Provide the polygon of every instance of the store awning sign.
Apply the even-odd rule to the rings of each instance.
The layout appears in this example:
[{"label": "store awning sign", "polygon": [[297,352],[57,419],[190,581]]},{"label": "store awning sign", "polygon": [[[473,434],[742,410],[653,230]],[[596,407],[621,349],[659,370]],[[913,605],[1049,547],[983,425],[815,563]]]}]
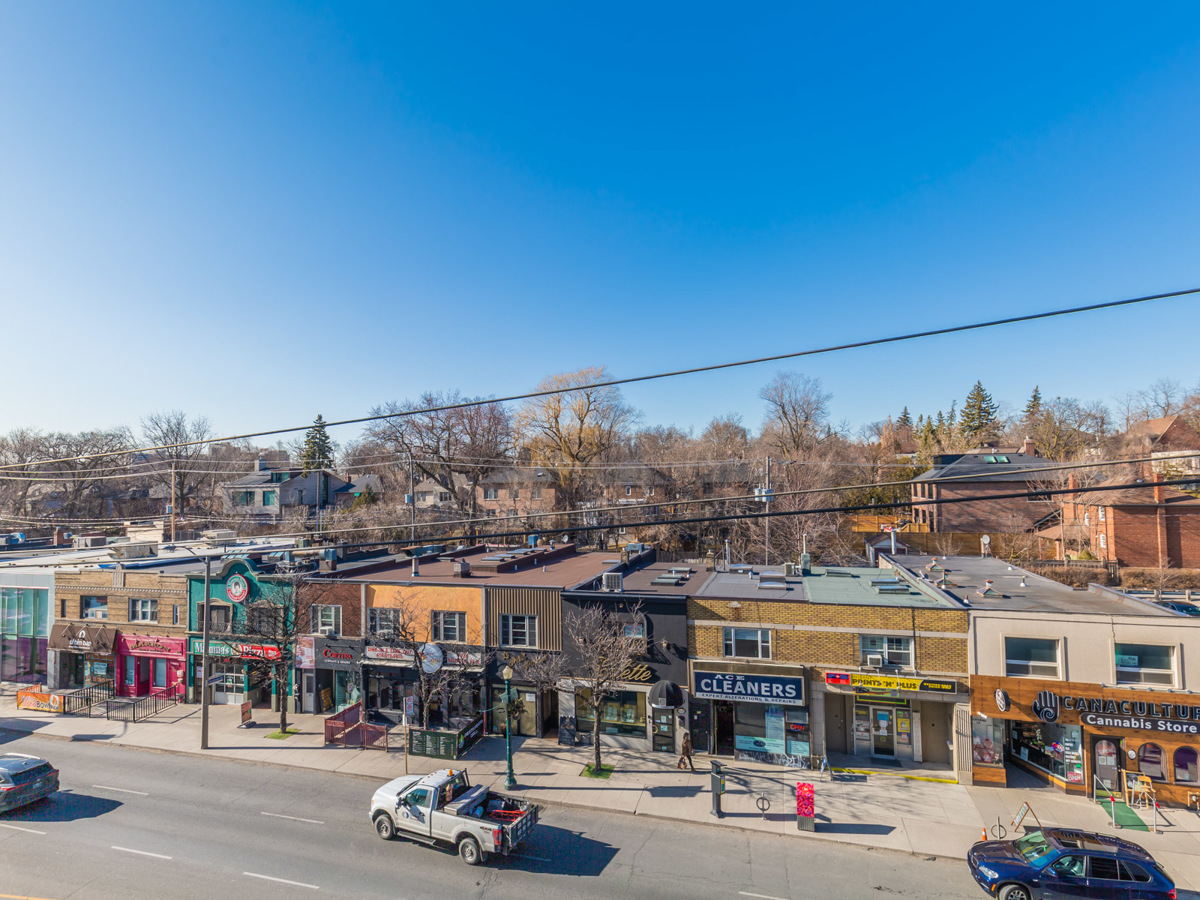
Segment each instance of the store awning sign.
[{"label": "store awning sign", "polygon": [[104,626],[64,623],[55,624],[51,630],[48,645],[49,649],[106,655],[111,654],[116,636],[116,629]]},{"label": "store awning sign", "polygon": [[935,679],[913,678],[863,673],[827,672],[825,676],[826,684],[840,686],[850,686],[857,688],[890,691],[919,691],[939,693],[957,693],[957,683],[951,679]]},{"label": "store awning sign", "polygon": [[[220,658],[248,658],[274,660],[282,658],[279,646],[209,640],[209,656]],[[192,637],[189,647],[190,651],[193,655],[201,655],[203,651],[203,638]]]},{"label": "store awning sign", "polygon": [[770,704],[805,705],[804,678],[796,677],[735,673],[722,673],[695,671],[693,681],[693,695],[697,698]]}]

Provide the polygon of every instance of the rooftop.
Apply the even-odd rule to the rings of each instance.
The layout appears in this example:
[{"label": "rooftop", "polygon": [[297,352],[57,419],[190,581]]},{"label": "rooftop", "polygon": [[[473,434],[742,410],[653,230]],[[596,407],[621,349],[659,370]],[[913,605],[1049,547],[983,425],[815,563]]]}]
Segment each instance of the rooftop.
[{"label": "rooftop", "polygon": [[[389,561],[367,572],[351,575],[352,580],[398,584],[437,584],[462,586],[511,585],[568,588],[577,587],[621,566],[619,555],[608,552],[576,552],[573,544],[554,547],[474,547],[445,556],[432,556],[419,560],[418,573],[414,578],[411,561]],[[465,576],[454,571],[462,560],[470,564],[469,574]]]},{"label": "rooftop", "polygon": [[940,557],[910,555],[894,558],[897,567],[937,585],[943,592],[977,610],[1032,611],[1078,614],[1176,616],[1172,612],[1115,591],[1099,590],[1081,591],[1026,571],[997,558],[968,556]]},{"label": "rooftop", "polygon": [[938,608],[960,608],[955,604],[932,590],[925,592],[887,570],[863,567],[813,567],[807,576],[787,576],[778,567],[733,566],[734,571],[717,573],[693,594],[698,597],[713,597],[743,600],[785,601],[868,606]]},{"label": "rooftop", "polygon": [[694,596],[712,576],[702,565],[698,567],[680,563],[657,562],[625,574],[623,578],[623,591],[646,595],[658,594],[680,596]]},{"label": "rooftop", "polygon": [[968,453],[944,465],[934,467],[913,479],[923,481],[950,479],[966,481],[974,480],[1026,482],[1031,471],[1059,465],[1052,460],[1019,452],[1010,453],[990,451]]}]

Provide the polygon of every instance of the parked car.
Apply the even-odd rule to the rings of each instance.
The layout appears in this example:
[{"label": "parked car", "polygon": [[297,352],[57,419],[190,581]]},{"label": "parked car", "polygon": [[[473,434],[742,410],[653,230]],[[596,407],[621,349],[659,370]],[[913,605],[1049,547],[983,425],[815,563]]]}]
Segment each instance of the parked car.
[{"label": "parked car", "polygon": [[1066,829],[1053,828],[1030,832],[1015,840],[978,842],[968,852],[968,864],[975,881],[988,893],[1002,900],[1048,900],[1060,898],[1108,898],[1114,900],[1176,900],[1176,890],[1172,880],[1144,848],[1129,841],[1106,835]]},{"label": "parked car", "polygon": [[0,811],[7,811],[21,807],[53,794],[59,787],[59,772],[47,761],[37,757],[15,753],[0,754]]},{"label": "parked car", "polygon": [[394,779],[377,790],[373,796],[369,815],[378,835],[386,841],[398,836],[430,845],[439,844],[457,849],[459,855],[469,866],[486,862],[491,854],[507,855],[526,838],[538,820],[539,808],[531,802],[491,792],[485,785],[471,786],[464,770],[442,769],[424,776],[414,775]]},{"label": "parked car", "polygon": [[1190,616],[1200,616],[1200,606],[1191,602],[1180,600],[1158,600],[1156,604],[1179,613]]}]

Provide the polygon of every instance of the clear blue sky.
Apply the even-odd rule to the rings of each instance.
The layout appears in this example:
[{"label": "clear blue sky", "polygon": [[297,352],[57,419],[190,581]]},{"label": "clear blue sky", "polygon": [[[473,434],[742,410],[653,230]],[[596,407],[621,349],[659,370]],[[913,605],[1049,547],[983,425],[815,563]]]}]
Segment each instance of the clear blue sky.
[{"label": "clear blue sky", "polygon": [[[806,4],[475,4],[120,3],[9,3],[0,6],[0,319],[7,381],[0,431],[22,425],[68,430],[131,424],[153,409],[186,408],[227,433],[360,415],[384,401],[455,388],[466,394],[518,393],[551,373],[604,364],[617,376],[781,352],[1025,312],[1200,286],[1200,4]],[[1200,301],[1191,300],[808,360],[801,366],[834,393],[833,415],[856,426],[900,411],[934,412],[964,398],[975,379],[1019,409],[1036,382],[1045,394],[1106,401],[1165,376],[1196,384],[1192,334]],[[757,392],[780,367],[769,366],[643,385],[626,391],[649,423],[701,428],[713,415],[736,411],[754,428],[763,416]]]}]

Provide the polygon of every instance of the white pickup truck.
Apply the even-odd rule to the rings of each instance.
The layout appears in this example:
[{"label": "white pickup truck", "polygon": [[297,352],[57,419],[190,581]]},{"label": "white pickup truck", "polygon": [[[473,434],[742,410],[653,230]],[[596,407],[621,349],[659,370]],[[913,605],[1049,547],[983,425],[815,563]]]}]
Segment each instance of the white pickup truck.
[{"label": "white pickup truck", "polygon": [[442,844],[457,848],[460,858],[469,865],[477,865],[486,861],[491,854],[507,855],[524,840],[538,820],[539,808],[531,802],[493,793],[482,785],[472,787],[464,770],[442,769],[426,775],[404,776],[388,782],[376,791],[371,802],[370,817],[379,836],[386,840],[402,837],[430,845]]}]

